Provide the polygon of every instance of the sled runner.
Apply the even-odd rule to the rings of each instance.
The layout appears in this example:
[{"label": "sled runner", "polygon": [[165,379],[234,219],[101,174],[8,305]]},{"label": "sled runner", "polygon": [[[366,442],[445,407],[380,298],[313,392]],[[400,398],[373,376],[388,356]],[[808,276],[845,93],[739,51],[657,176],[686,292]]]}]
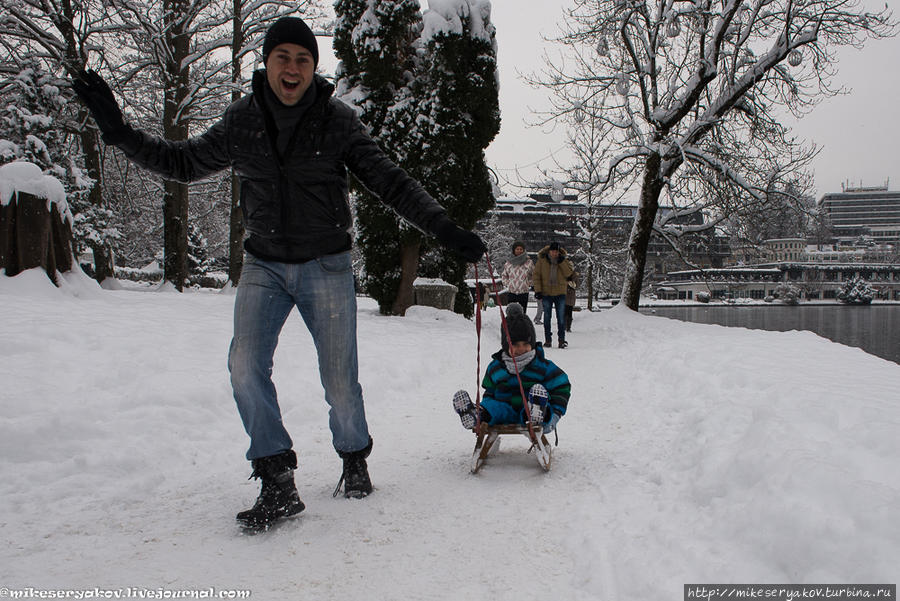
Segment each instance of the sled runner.
[{"label": "sled runner", "polygon": [[545,471],[550,471],[552,456],[551,447],[544,433],[538,428],[532,431],[526,425],[506,425],[490,426],[485,423],[481,423],[473,430],[476,434],[476,442],[473,454],[473,462],[471,470],[473,474],[477,473],[484,464],[488,455],[499,447],[500,442],[499,435],[523,435],[531,442],[531,446],[528,450],[528,454],[534,453],[538,462]]}]

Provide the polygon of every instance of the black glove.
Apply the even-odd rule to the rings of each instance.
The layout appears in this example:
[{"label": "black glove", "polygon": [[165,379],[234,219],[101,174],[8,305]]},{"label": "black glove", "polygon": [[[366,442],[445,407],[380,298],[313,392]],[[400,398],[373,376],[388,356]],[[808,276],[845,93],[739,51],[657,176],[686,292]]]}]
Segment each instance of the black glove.
[{"label": "black glove", "polygon": [[543,296],[542,293],[536,292],[534,295],[536,300],[541,300]]},{"label": "black glove", "polygon": [[443,217],[439,223],[434,229],[435,235],[442,245],[454,251],[470,262],[477,263],[487,250],[486,246],[477,234],[463,229],[458,226],[449,218]]},{"label": "black glove", "polygon": [[71,86],[91,113],[101,132],[103,141],[111,145],[116,145],[137,135],[136,131],[125,123],[121,111],[109,86],[99,74],[92,70],[82,70]]}]

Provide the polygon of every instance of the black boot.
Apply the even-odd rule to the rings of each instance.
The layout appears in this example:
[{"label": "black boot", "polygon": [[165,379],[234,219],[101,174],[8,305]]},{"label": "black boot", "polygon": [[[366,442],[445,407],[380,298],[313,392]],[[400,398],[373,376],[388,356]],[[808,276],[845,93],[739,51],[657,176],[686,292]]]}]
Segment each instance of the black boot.
[{"label": "black boot", "polygon": [[294,482],[293,471],[297,466],[296,454],[291,450],[275,455],[252,460],[253,472],[250,478],[259,478],[262,483],[261,490],[254,506],[250,509],[237,514],[236,519],[249,528],[264,529],[280,518],[294,515],[304,510],[305,506],[300,499]]},{"label": "black boot", "polygon": [[343,483],[344,489],[344,497],[349,498],[362,498],[371,493],[373,489],[367,469],[366,457],[370,454],[374,443],[370,436],[368,445],[359,451],[349,452],[337,451],[343,462],[343,472],[333,496],[337,496]]}]

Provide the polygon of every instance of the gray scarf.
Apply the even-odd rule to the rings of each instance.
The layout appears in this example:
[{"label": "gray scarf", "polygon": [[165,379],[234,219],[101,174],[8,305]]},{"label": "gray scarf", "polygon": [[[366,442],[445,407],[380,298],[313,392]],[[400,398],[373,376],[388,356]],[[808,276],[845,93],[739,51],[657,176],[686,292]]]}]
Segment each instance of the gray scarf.
[{"label": "gray scarf", "polygon": [[528,259],[528,254],[523,252],[522,254],[518,256],[514,255],[509,259],[509,263],[514,266],[520,266],[524,264]]},{"label": "gray scarf", "polygon": [[524,368],[534,359],[536,352],[535,348],[514,358],[510,356],[507,352],[503,352],[502,359],[508,372],[513,374],[517,373],[521,373]]},{"label": "gray scarf", "polygon": [[550,286],[556,286],[558,278],[557,277],[557,272],[558,264],[551,260],[550,263],[549,282]]},{"label": "gray scarf", "polygon": [[315,102],[317,95],[316,85],[314,81],[299,102],[291,106],[286,106],[279,100],[266,80],[264,87],[266,103],[272,115],[278,129],[276,145],[281,156],[287,151],[297,125],[306,112]]}]

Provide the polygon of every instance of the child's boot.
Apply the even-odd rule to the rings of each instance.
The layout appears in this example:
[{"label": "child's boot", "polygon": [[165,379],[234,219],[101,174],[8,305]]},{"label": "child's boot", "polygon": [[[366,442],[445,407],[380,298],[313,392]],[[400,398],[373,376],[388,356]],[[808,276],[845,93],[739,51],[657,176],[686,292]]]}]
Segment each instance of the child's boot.
[{"label": "child's boot", "polygon": [[467,391],[465,390],[460,390],[455,393],[452,401],[454,410],[459,416],[462,424],[465,429],[474,429],[477,421],[476,413],[476,409]]}]

